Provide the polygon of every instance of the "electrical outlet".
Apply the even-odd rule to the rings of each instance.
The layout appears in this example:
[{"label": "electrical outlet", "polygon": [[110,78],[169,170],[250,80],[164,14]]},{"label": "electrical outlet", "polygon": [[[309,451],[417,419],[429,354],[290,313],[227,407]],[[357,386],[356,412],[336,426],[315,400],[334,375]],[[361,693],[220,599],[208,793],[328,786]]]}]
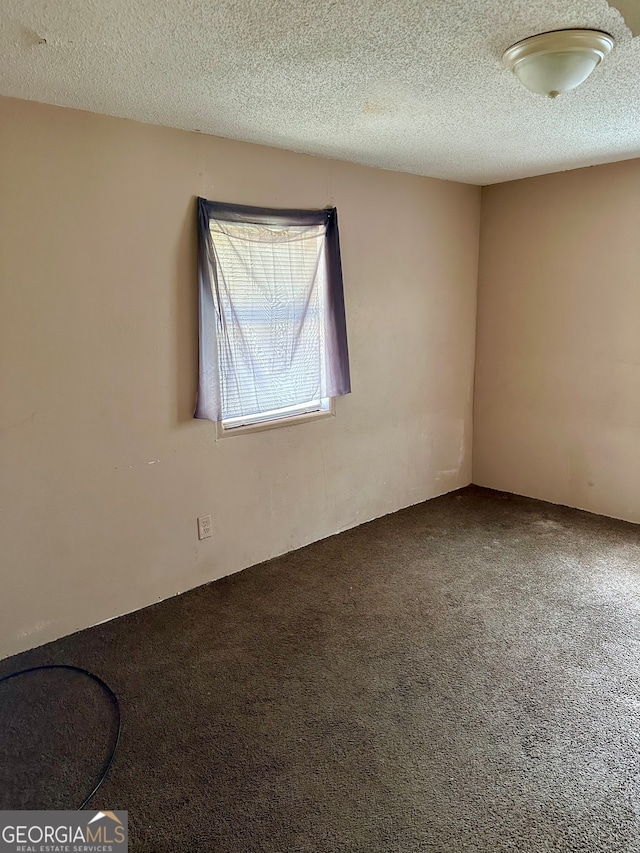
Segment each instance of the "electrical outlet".
[{"label": "electrical outlet", "polygon": [[198,535],[199,541],[212,536],[212,528],[211,515],[205,515],[207,516],[198,517],[197,521],[198,525]]}]

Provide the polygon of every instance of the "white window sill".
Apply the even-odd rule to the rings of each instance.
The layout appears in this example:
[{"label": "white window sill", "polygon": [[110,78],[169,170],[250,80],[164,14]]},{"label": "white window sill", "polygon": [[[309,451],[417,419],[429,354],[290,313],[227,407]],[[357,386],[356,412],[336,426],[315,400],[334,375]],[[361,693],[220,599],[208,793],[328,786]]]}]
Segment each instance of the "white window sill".
[{"label": "white window sill", "polygon": [[289,427],[313,421],[335,417],[334,399],[330,399],[328,410],[318,410],[290,416],[286,417],[281,417],[255,423],[232,427],[224,427],[221,421],[216,423],[216,440],[229,437],[279,428]]}]

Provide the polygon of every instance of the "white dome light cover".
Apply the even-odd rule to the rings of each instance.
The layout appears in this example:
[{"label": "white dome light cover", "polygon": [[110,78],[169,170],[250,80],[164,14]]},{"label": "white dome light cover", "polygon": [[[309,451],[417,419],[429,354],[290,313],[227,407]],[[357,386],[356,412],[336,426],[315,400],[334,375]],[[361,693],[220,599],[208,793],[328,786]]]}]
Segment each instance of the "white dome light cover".
[{"label": "white dome light cover", "polygon": [[553,98],[578,86],[587,79],[603,58],[610,53],[614,45],[614,39],[608,34],[601,31],[585,29],[569,29],[544,33],[527,38],[509,47],[503,55],[503,62],[520,80],[524,86],[534,92]]}]

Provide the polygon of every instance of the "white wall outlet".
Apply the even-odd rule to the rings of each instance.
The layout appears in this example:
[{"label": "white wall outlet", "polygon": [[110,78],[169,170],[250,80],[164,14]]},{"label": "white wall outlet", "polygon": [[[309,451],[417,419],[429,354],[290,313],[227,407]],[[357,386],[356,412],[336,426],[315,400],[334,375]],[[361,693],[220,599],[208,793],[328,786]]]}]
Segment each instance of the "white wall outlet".
[{"label": "white wall outlet", "polygon": [[199,541],[212,536],[212,528],[211,515],[205,515],[207,516],[198,517],[197,521],[198,525],[198,535]]}]

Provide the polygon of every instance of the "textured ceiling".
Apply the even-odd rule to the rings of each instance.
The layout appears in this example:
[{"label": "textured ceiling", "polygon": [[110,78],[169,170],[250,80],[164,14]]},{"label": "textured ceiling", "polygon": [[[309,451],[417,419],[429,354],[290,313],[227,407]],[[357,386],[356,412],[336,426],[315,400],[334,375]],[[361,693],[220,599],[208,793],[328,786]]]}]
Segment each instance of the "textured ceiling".
[{"label": "textured ceiling", "polygon": [[[0,0],[0,94],[67,106],[426,175],[483,184],[640,155],[640,38],[633,38],[620,13],[602,0],[206,0]],[[614,52],[581,88],[551,101],[529,92],[501,65],[501,54],[511,43],[538,32],[567,27],[600,28],[616,38]],[[620,0],[620,8],[638,6],[640,0]]]}]

